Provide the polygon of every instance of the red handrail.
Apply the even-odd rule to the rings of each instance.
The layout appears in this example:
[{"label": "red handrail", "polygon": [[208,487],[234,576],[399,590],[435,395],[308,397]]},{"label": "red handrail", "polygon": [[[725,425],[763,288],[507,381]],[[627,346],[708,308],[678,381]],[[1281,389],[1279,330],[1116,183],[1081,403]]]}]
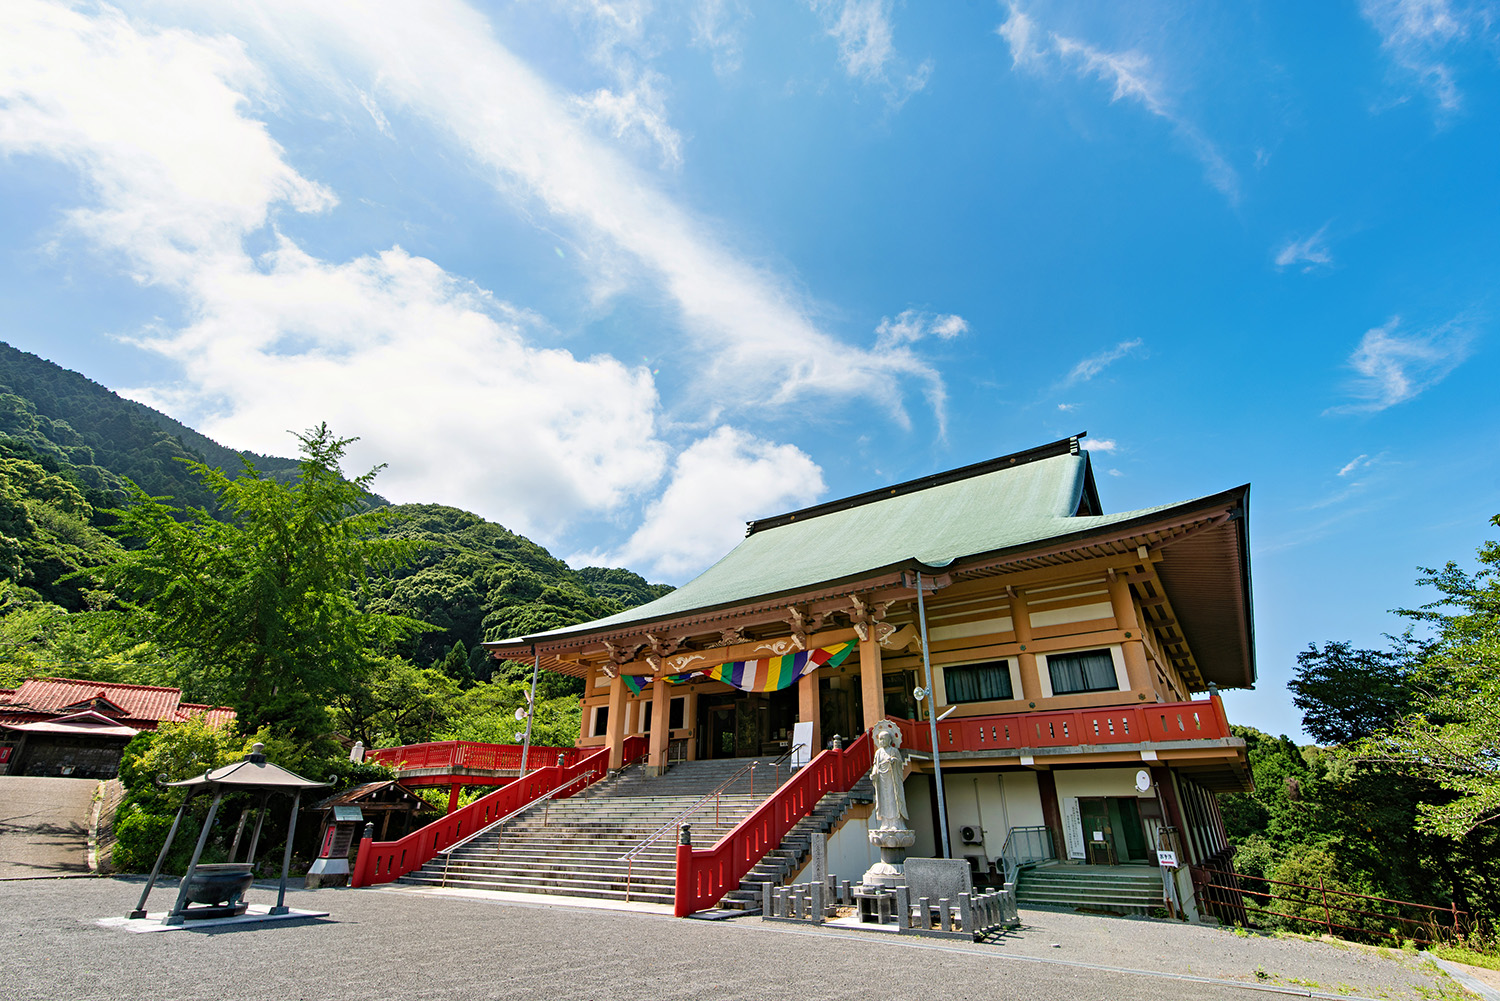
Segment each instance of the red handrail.
[{"label": "red handrail", "polygon": [[[937,724],[939,752],[994,752],[1018,749],[1226,738],[1232,736],[1219,696],[1206,700],[997,715],[951,719]],[[913,723],[909,734],[903,726],[904,746],[911,750],[931,751],[929,727]]]},{"label": "red handrail", "polygon": [[[519,770],[523,749],[521,745],[458,741],[442,741],[370,750],[366,755],[366,760],[401,770],[437,768],[465,768],[479,770]],[[569,748],[532,745],[527,763],[555,764],[558,754],[564,755],[564,765],[575,765],[585,754],[578,748]]]},{"label": "red handrail", "polygon": [[729,832],[714,847],[701,850],[678,844],[675,898],[675,914],[680,917],[716,905],[726,892],[738,886],[742,878],[770,851],[778,846],[797,821],[810,814],[824,794],[849,790],[869,771],[873,758],[873,745],[868,731],[845,750],[825,750],[791,776],[773,795]]},{"label": "red handrail", "polygon": [[[430,861],[443,849],[514,811],[526,803],[583,775],[592,775],[564,794],[570,796],[608,773],[609,750],[607,746],[570,765],[549,765],[527,773],[481,798],[396,841],[376,842],[371,839],[362,839],[351,880],[351,886],[359,887],[391,882]],[[634,736],[624,741],[625,763],[633,761],[647,753],[648,739],[644,736]]]}]

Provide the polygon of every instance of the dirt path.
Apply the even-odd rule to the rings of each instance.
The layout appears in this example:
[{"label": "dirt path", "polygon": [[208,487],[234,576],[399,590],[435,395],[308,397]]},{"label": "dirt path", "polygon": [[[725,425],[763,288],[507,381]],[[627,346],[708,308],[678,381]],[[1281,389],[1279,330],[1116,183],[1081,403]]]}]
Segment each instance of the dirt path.
[{"label": "dirt path", "polygon": [[99,782],[93,779],[16,776],[0,776],[0,878],[44,877],[88,871],[87,846],[92,799]]}]

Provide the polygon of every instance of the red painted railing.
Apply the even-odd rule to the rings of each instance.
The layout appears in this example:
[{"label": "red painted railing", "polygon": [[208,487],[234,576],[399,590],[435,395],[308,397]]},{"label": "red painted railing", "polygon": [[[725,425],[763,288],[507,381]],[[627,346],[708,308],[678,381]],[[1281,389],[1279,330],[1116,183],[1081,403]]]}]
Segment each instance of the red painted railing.
[{"label": "red painted railing", "polygon": [[[523,749],[521,745],[484,743],[463,741],[445,741],[378,749],[367,752],[365,760],[399,769],[427,769],[520,770]],[[564,755],[564,765],[575,765],[585,754],[581,749],[532,745],[527,765],[555,765],[559,754]]]},{"label": "red painted railing", "polygon": [[[1200,739],[1220,739],[1232,736],[1220,697],[1216,695],[1207,700],[1024,713],[951,719],[937,724],[939,752],[995,752],[1016,749],[1174,741]],[[931,751],[929,726],[918,723],[911,725],[912,733],[903,732],[905,747],[912,750]]]},{"label": "red painted railing", "polygon": [[824,794],[849,790],[870,770],[874,749],[868,732],[844,750],[824,750],[788,779],[772,796],[709,849],[699,850],[687,845],[678,845],[675,899],[675,913],[679,918],[715,905],[768,852],[777,847],[796,822],[811,812]]},{"label": "red painted railing", "polygon": [[[609,752],[607,746],[570,765],[550,765],[531,771],[468,805],[396,841],[379,843],[367,838],[361,842],[350,884],[357,887],[391,882],[433,859],[440,851],[525,805],[548,791],[572,784],[561,796],[570,796],[603,777],[608,772]],[[626,764],[646,754],[648,741],[644,735],[627,738],[624,744]],[[583,775],[585,780],[573,783]]]}]

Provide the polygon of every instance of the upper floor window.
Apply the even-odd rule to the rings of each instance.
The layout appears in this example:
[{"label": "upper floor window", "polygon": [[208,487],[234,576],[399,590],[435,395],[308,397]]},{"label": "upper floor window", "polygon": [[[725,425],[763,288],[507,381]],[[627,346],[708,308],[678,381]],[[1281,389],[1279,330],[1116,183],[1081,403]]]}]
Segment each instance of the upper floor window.
[{"label": "upper floor window", "polygon": [[1119,690],[1113,658],[1108,649],[1059,654],[1047,654],[1047,662],[1053,695]]},{"label": "upper floor window", "polygon": [[1014,698],[1008,660],[1000,660],[986,663],[945,667],[943,673],[947,704],[985,701],[1008,700]]}]

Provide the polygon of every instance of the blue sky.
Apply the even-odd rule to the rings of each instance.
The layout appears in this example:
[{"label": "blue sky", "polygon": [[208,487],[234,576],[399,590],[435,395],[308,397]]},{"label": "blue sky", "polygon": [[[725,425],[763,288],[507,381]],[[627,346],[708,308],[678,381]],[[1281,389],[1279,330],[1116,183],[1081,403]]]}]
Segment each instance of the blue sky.
[{"label": "blue sky", "polygon": [[1415,567],[1471,557],[1500,506],[1494,349],[1500,228],[1500,8],[1451,0],[1313,4],[752,2],[347,2],[142,0],[118,5],[11,0],[0,7],[0,337],[170,413],[231,446],[287,455],[293,430],[323,421],[360,440],[356,462],[390,464],[377,485],[392,500],[459,504],[531,536],[574,563],[621,562],[655,579],[682,582],[735,544],[746,520],[1087,431],[1109,511],[1195,497],[1249,481],[1261,686],[1229,697],[1233,718],[1280,733],[1300,728],[1284,688],[1299,648],[1330,638],[1372,644],[1399,625],[1385,610],[1419,601]]}]

